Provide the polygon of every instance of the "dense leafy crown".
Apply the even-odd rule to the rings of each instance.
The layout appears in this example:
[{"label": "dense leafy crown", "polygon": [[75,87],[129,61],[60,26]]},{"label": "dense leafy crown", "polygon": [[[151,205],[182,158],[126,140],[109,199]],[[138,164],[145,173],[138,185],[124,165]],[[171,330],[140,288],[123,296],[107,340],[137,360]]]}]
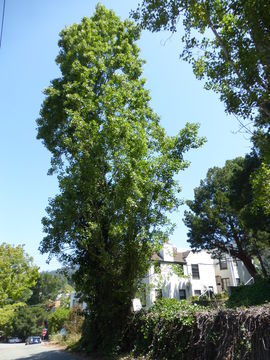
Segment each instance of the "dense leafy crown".
[{"label": "dense leafy crown", "polygon": [[[139,29],[129,21],[122,22],[111,12],[98,5],[95,15],[89,19],[85,17],[79,25],[74,25],[62,31],[59,43],[61,49],[57,60],[62,72],[62,77],[52,81],[52,85],[45,91],[46,96],[38,123],[38,136],[52,153],[52,170],[59,172],[61,194],[51,201],[47,210],[51,220],[44,219],[45,230],[48,234],[42,245],[42,250],[56,252],[61,250],[59,243],[65,242],[72,246],[77,243],[78,237],[99,236],[102,231],[108,238],[127,239],[138,237],[144,242],[150,233],[154,234],[157,226],[166,224],[163,210],[173,210],[178,204],[174,191],[179,189],[172,176],[188,164],[183,159],[183,153],[191,147],[197,147],[203,143],[202,139],[196,139],[197,125],[189,124],[175,137],[168,137],[149,105],[150,98],[149,93],[144,87],[145,80],[141,78],[143,61],[139,57],[139,50],[135,43],[139,36]],[[65,210],[65,217],[58,218],[60,208]],[[104,230],[97,225],[103,217]]]},{"label": "dense leafy crown", "polygon": [[232,255],[243,261],[250,272],[256,271],[248,259],[258,255],[259,259],[263,254],[265,247],[269,247],[269,242],[270,226],[269,217],[264,215],[261,208],[257,207],[257,212],[254,211],[253,193],[250,181],[250,177],[260,165],[259,159],[255,156],[247,156],[243,158],[240,157],[226,162],[225,166],[221,168],[215,167],[208,170],[206,178],[200,182],[200,186],[194,189],[194,200],[186,202],[191,210],[185,212],[185,223],[189,229],[188,234],[189,242],[194,249],[206,249],[215,250],[218,254],[229,251]]},{"label": "dense leafy crown", "polygon": [[0,308],[6,305],[11,305],[20,302],[25,302],[32,294],[31,288],[34,286],[39,275],[37,267],[33,265],[33,259],[29,255],[25,253],[23,246],[19,245],[15,247],[6,243],[2,243],[0,246]]}]

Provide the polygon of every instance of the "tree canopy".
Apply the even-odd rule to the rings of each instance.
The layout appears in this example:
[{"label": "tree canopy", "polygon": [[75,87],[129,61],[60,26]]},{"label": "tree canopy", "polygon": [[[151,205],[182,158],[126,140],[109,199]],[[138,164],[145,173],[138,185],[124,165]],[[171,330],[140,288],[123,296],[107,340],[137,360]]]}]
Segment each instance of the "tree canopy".
[{"label": "tree canopy", "polygon": [[263,0],[168,0],[161,1],[150,0],[142,0],[136,10],[132,11],[132,15],[140,24],[144,28],[154,31],[164,29],[176,32],[179,21],[181,20],[185,31],[182,37],[183,49],[180,57],[192,64],[194,74],[199,79],[205,81],[205,88],[217,92],[224,103],[227,112],[236,116],[240,124],[240,129],[252,134],[252,139],[254,147],[259,154],[262,161],[261,166],[253,176],[252,180],[255,200],[258,206],[263,208],[265,213],[269,215],[269,205],[270,189],[269,185],[270,173],[270,100],[269,92],[270,86],[270,2]]},{"label": "tree canopy", "polygon": [[17,336],[24,340],[30,335],[36,335],[41,336],[41,332],[44,327],[44,321],[47,317],[47,314],[45,310],[42,306],[25,306],[19,308],[15,310],[15,313],[12,319],[10,329],[9,327],[8,335]]},{"label": "tree canopy", "polygon": [[270,242],[270,222],[269,217],[265,216],[262,210],[255,213],[254,209],[252,188],[249,179],[251,174],[260,166],[260,162],[256,156],[247,156],[244,158],[238,158],[227,161],[223,168],[216,167],[209,169],[206,178],[200,182],[200,186],[194,189],[194,201],[187,201],[190,210],[185,212],[185,217],[184,221],[188,229],[188,241],[193,249],[203,249],[214,250],[218,257],[222,252],[229,253],[233,256],[243,261],[251,276],[257,276],[257,270],[252,262],[253,257],[258,258],[265,276],[269,275],[262,259],[265,247],[269,248]]},{"label": "tree canopy", "polygon": [[238,116],[240,123],[244,120],[253,121],[256,126],[256,130],[254,134],[254,140],[265,156],[270,154],[269,138],[270,126],[270,100],[269,96],[270,76],[269,48],[270,40],[270,3],[263,0],[169,0],[162,1],[148,0],[142,0],[136,11],[132,12],[133,17],[145,28],[154,31],[165,29],[175,32],[180,18],[183,24],[185,33],[182,39],[184,46],[181,57],[192,64],[194,73],[198,79],[206,79],[205,87],[219,93],[221,99],[225,104],[227,112]]},{"label": "tree canopy", "polygon": [[143,61],[139,56],[139,49],[136,44],[140,34],[139,28],[129,20],[122,21],[112,12],[99,5],[91,18],[84,18],[80,24],[75,24],[63,30],[60,35],[60,52],[56,60],[63,75],[51,82],[51,86],[46,89],[40,117],[37,121],[39,138],[52,154],[52,166],[50,171],[58,173],[60,193],[50,200],[46,216],[43,220],[45,236],[40,246],[41,252],[54,255],[77,270],[74,275],[77,290],[90,307],[88,337],[93,347],[102,348],[105,341],[113,341],[126,324],[126,318],[130,311],[131,299],[135,293],[138,280],[144,275],[151,254],[167,237],[172,228],[166,213],[177,208],[180,203],[177,194],[181,189],[173,176],[188,166],[182,155],[190,149],[200,147],[205,140],[197,137],[198,125],[189,123],[175,136],[168,136],[160,125],[158,116],[151,110],[149,91],[145,89],[145,79],[141,78]]},{"label": "tree canopy", "polygon": [[254,202],[255,200],[255,208],[262,208],[265,213],[265,214],[270,215],[270,166],[264,163],[263,163],[261,167],[253,174],[251,179],[253,190],[255,197]]},{"label": "tree canopy", "polygon": [[18,302],[26,302],[32,293],[31,289],[35,284],[39,275],[37,267],[33,265],[33,259],[29,255],[25,253],[23,246],[20,245],[14,246],[4,243],[0,244],[0,307],[17,303]]},{"label": "tree canopy", "polygon": [[34,288],[32,289],[33,293],[31,297],[28,301],[28,304],[40,304],[50,300],[56,300],[57,295],[64,291],[68,286],[68,282],[67,278],[63,275],[56,272],[50,273],[52,272],[41,272],[36,284]]}]

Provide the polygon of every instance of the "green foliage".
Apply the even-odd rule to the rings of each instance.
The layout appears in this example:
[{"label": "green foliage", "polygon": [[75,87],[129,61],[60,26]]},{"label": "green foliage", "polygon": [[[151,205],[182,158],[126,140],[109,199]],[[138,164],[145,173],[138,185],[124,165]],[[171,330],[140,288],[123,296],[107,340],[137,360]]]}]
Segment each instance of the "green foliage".
[{"label": "green foliage", "polygon": [[170,299],[164,298],[157,301],[148,311],[142,311],[136,315],[131,325],[126,341],[134,346],[133,351],[136,354],[147,354],[149,358],[158,359],[178,359],[184,351],[186,346],[190,331],[195,321],[195,314],[203,309],[205,311],[207,309],[200,306],[191,304],[185,301],[179,301],[175,299]]},{"label": "green foliage", "polygon": [[253,191],[255,199],[254,198],[255,212],[257,212],[262,207],[265,213],[265,214],[270,215],[270,168],[268,164],[262,163],[261,167],[254,173],[251,180],[252,182]]},{"label": "green foliage", "polygon": [[156,261],[155,260],[153,266],[154,264],[154,273],[157,274],[161,274],[161,271],[160,262]]},{"label": "green foliage", "polygon": [[[242,360],[258,359],[258,354],[261,359],[268,359],[270,342],[269,338],[270,306],[263,306],[263,307],[244,309],[221,309],[218,311],[211,310],[196,312],[192,315],[194,319],[190,324],[186,326],[181,322],[181,313],[156,320],[151,314],[143,312],[136,314],[132,322],[129,326],[124,345],[126,345],[125,349],[131,356],[122,359],[134,359],[139,355],[138,359],[183,360],[187,360],[226,359],[230,358]],[[147,336],[143,336],[143,329],[147,328]]]},{"label": "green foliage", "polygon": [[66,330],[69,335],[73,335],[75,334],[80,335],[82,331],[83,324],[85,319],[85,317],[82,310],[81,310],[79,306],[74,306],[69,312],[68,319],[65,321],[64,326]]},{"label": "green foliage", "polygon": [[188,276],[184,275],[183,266],[179,264],[173,264],[169,266],[171,267],[171,268],[176,275],[180,278],[188,278],[186,277]]},{"label": "green foliage", "polygon": [[270,279],[256,279],[255,283],[250,285],[245,286],[243,285],[233,289],[232,295],[231,295],[226,303],[227,307],[231,308],[245,306],[261,305],[266,303],[270,303]]},{"label": "green foliage", "polygon": [[176,32],[179,19],[182,20],[185,32],[182,41],[184,45],[181,57],[192,64],[195,76],[199,79],[206,79],[205,88],[210,89],[220,94],[220,98],[225,104],[227,112],[238,116],[242,119],[255,120],[258,131],[254,139],[259,140],[261,146],[263,141],[267,145],[260,148],[266,150],[269,146],[270,114],[269,82],[270,66],[269,60],[270,6],[269,1],[240,0],[184,0],[166,1],[143,0],[137,10],[133,12],[133,16],[143,27],[153,31],[158,31],[164,29]]},{"label": "green foliage", "polygon": [[67,279],[64,275],[57,273],[41,272],[36,284],[32,291],[34,292],[31,297],[28,302],[28,303],[32,305],[44,303],[50,300],[55,301],[58,294],[63,293],[69,292],[70,294],[73,289],[68,283]]},{"label": "green foliage", "polygon": [[230,251],[231,255],[243,261],[251,276],[256,276],[257,270],[251,260],[255,255],[260,261],[264,276],[267,276],[267,270],[263,262],[262,257],[265,247],[269,247],[270,219],[260,211],[255,214],[253,210],[253,199],[252,188],[249,179],[251,174],[259,167],[260,163],[256,156],[247,156],[244,158],[237,158],[233,160],[227,161],[223,168],[216,167],[209,169],[205,180],[201,181],[200,186],[194,190],[195,196],[194,200],[186,202],[191,210],[185,212],[185,218],[184,222],[189,229],[188,236],[192,248],[197,249],[205,249],[215,251],[217,256]]},{"label": "green foliage", "polygon": [[[162,1],[148,0],[142,0],[137,10],[132,12],[133,17],[145,28],[155,32],[164,29],[175,32],[180,18],[184,28],[184,34],[182,41],[184,45],[181,58],[192,64],[194,74],[199,80],[205,79],[205,88],[220,94],[220,98],[224,103],[227,112],[235,115],[239,122],[242,129],[253,135],[252,138],[255,148],[259,149],[261,159],[265,164],[258,171],[253,180],[255,202],[269,214],[269,200],[270,196],[269,181],[270,147],[270,98],[269,94],[270,78],[269,46],[270,38],[270,1],[256,0],[167,0]],[[253,132],[249,126],[252,121],[255,126]]]},{"label": "green foliage", "polygon": [[23,246],[20,245],[14,246],[4,243],[0,245],[0,308],[9,304],[14,304],[18,302],[24,302],[32,295],[31,288],[34,286],[39,275],[37,267],[33,265],[33,259],[29,255],[25,253]]},{"label": "green foliage", "polygon": [[104,348],[106,342],[112,342],[119,337],[129,315],[131,300],[135,294],[139,279],[145,274],[152,254],[167,237],[173,228],[166,214],[177,208],[180,203],[177,193],[181,190],[173,176],[188,166],[182,155],[191,148],[199,148],[205,140],[197,137],[198,125],[190,123],[175,136],[169,137],[160,125],[158,116],[151,109],[149,92],[144,88],[145,80],[141,77],[143,61],[139,57],[139,49],[135,43],[140,37],[140,29],[128,20],[122,21],[112,12],[99,4],[93,17],[83,19],[81,23],[64,29],[60,35],[60,52],[56,60],[62,72],[61,77],[52,81],[50,87],[45,90],[46,97],[41,110],[41,116],[38,120],[38,137],[53,155],[51,173],[58,172],[60,194],[50,201],[43,223],[46,235],[40,246],[41,252],[54,255],[76,270],[74,277],[77,290],[91,310],[87,320],[88,326],[85,341],[94,348]]},{"label": "green foliage", "polygon": [[71,310],[66,308],[59,307],[53,312],[48,315],[48,326],[49,332],[50,334],[54,334],[60,331],[63,327],[65,322],[68,320],[69,316]]},{"label": "green foliage", "polygon": [[174,299],[163,298],[155,302],[154,305],[148,311],[155,317],[158,322],[158,318],[161,319],[171,320],[175,318],[175,317],[179,317],[179,320],[185,325],[189,325],[193,323],[194,319],[193,314],[201,310],[205,310],[205,308],[200,306],[196,304],[192,304],[186,301],[181,301]]},{"label": "green foliage", "polygon": [[12,329],[12,321],[14,317],[14,314],[17,308],[19,308],[25,305],[24,303],[15,303],[11,305],[5,305],[2,307],[0,307],[0,330],[7,334],[11,333]]},{"label": "green foliage", "polygon": [[17,336],[25,340],[28,336],[34,335],[41,336],[41,332],[44,326],[44,321],[47,317],[47,313],[45,309],[41,306],[33,306],[29,307],[25,306],[19,308],[15,311],[13,316],[11,328],[9,331],[8,335],[13,336]]}]

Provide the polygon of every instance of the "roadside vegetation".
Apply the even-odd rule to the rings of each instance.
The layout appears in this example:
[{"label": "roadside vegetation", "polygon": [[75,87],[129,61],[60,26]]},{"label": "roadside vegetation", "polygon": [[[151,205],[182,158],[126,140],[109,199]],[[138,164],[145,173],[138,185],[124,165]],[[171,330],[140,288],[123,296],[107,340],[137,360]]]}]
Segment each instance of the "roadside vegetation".
[{"label": "roadside vegetation", "polygon": [[48,339],[49,335],[60,331],[64,324],[69,319],[70,311],[70,295],[73,290],[71,279],[60,272],[55,271],[51,272],[39,272],[37,267],[33,264],[33,260],[24,250],[23,246],[12,246],[4,243],[0,245],[0,326],[1,340],[5,342],[8,338],[17,337],[23,341],[30,335],[41,336],[43,328],[47,328],[47,332],[45,338]]},{"label": "roadside vegetation", "polygon": [[123,351],[129,354],[123,358],[129,359],[140,358],[169,360],[176,359],[189,360],[222,359],[265,360],[269,359],[269,342],[270,305],[241,309],[229,309],[221,308],[214,310],[188,304],[184,301],[179,301],[172,299],[161,299],[147,311],[142,311],[136,314],[131,322],[123,342]]}]

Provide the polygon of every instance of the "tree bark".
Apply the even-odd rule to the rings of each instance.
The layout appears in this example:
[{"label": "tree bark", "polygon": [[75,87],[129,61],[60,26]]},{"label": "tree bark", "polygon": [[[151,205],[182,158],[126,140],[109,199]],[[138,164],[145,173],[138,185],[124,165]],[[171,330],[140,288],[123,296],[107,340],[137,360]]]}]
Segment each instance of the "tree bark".
[{"label": "tree bark", "polygon": [[241,260],[244,264],[250,275],[254,278],[258,275],[256,268],[252,262],[252,259],[245,254],[244,253],[233,250],[231,250],[231,255],[232,255],[236,257]]}]

